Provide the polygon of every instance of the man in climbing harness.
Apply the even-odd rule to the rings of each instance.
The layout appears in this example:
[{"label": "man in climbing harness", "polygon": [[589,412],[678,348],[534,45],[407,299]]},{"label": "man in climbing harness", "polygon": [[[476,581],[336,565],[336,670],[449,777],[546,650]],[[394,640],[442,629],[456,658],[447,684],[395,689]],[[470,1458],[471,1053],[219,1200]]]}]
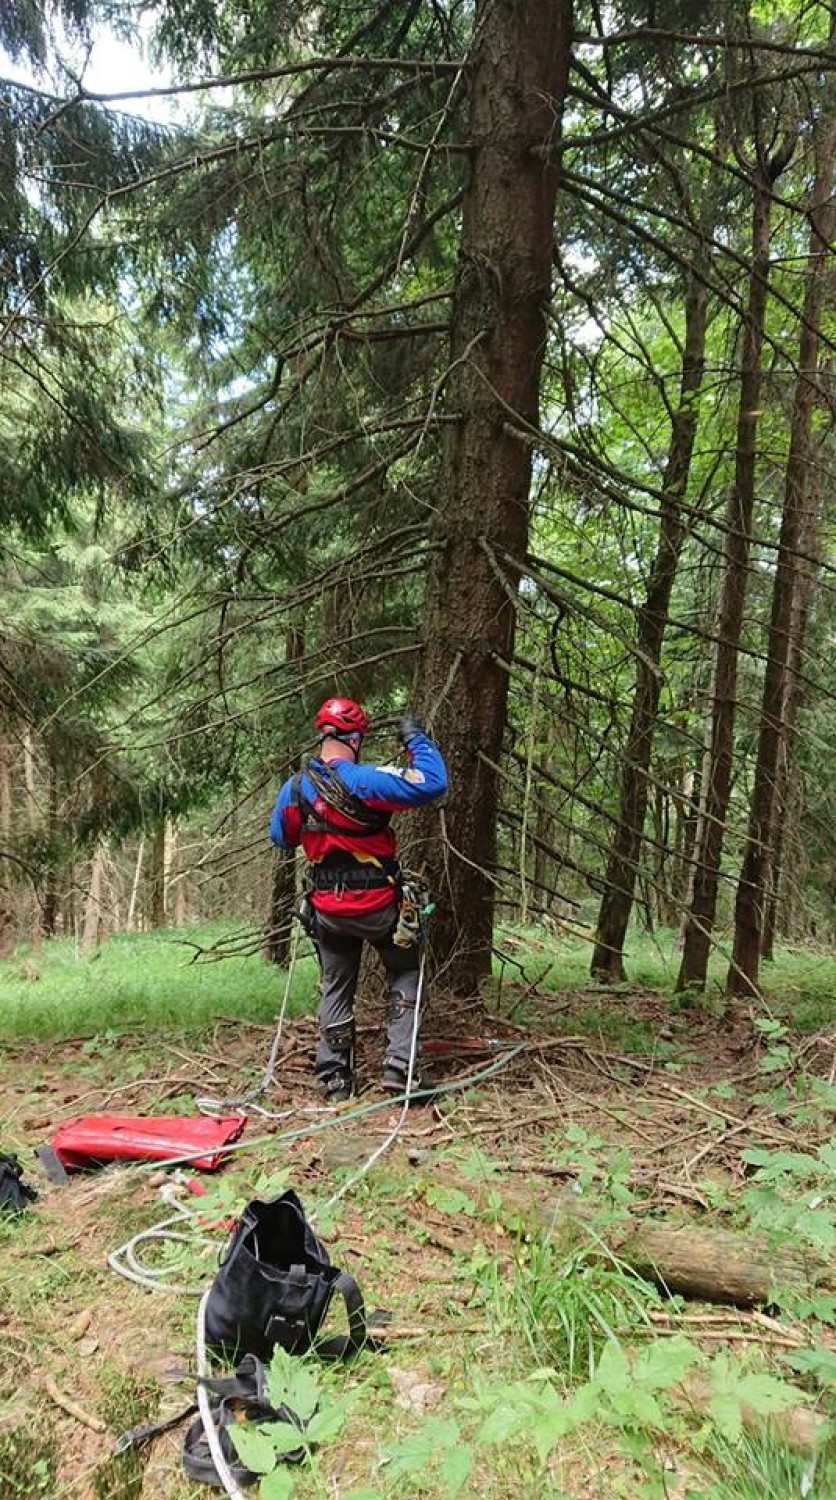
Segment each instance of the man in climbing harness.
[{"label": "man in climbing harness", "polygon": [[446,793],[447,773],[443,758],[417,717],[402,718],[398,735],[410,763],[403,768],[363,766],[358,761],[369,720],[361,705],[345,697],[326,699],[316,717],[320,751],[307,767],[282,785],[271,819],[270,838],[281,850],[302,847],[311,868],[310,899],[321,966],[320,1038],[315,1070],[330,1103],[349,1098],[354,1088],[354,1001],[364,940],[375,946],[388,972],[387,1046],[381,1083],[388,1090],[400,1094],[406,1087],[419,986],[419,933],[405,946],[395,942],[403,893],[402,873],[396,855],[396,836],[390,825],[391,814],[424,806]]}]

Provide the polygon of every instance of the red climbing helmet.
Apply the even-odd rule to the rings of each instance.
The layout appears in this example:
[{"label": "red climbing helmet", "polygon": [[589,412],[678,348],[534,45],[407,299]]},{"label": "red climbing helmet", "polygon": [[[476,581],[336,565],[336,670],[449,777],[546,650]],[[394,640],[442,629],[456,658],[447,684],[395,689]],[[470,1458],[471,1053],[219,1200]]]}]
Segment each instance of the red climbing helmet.
[{"label": "red climbing helmet", "polygon": [[326,700],[322,705],[316,717],[316,726],[324,737],[332,733],[335,738],[354,734],[365,735],[369,726],[369,719],[361,705],[350,698],[334,697]]}]

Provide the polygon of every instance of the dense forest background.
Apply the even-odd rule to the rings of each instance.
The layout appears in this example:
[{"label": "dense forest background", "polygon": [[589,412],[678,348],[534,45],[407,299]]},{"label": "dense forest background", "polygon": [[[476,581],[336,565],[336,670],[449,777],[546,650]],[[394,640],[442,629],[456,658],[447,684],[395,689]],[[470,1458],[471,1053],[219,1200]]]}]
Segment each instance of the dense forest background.
[{"label": "dense forest background", "polygon": [[628,973],[630,923],[681,931],[681,987],[704,988],[710,952],[727,957],[730,995],[755,992],[776,940],[832,942],[836,928],[833,536],[836,168],[836,8],[822,0],[514,0],[253,1],[251,5],[164,0],[141,16],[160,70],[159,96],[180,101],[176,117],[157,124],[130,97],[85,86],[84,50],[103,28],[136,37],[137,10],[118,0],[4,6],[0,45],[32,82],[0,81],[0,952],[24,937],[73,933],[90,946],[111,930],[232,916],[283,959],[295,870],[270,854],[265,828],[276,786],[309,747],[316,704],[334,690],[362,698],[376,721],[367,754],[390,760],[400,710],[421,710],[451,763],[452,795],[407,841],[407,859],[430,870],[439,907],[432,941],[436,965],[452,987],[471,992],[488,971],[500,920],[588,936],[592,974],[612,982]]}]

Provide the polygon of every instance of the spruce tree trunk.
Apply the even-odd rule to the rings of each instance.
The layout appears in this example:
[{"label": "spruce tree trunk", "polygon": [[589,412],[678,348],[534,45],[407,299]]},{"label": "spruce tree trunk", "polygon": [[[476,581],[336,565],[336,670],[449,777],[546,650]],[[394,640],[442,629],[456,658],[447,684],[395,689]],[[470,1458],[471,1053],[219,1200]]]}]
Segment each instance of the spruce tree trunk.
[{"label": "spruce tree trunk", "polygon": [[155,929],[164,927],[166,923],[166,820],[162,818],[154,830],[151,857],[150,926]]},{"label": "spruce tree trunk", "polygon": [[[731,995],[758,994],[759,966],[770,857],[777,833],[779,760],[783,746],[787,758],[793,754],[785,723],[792,644],[792,629],[804,563],[798,554],[804,540],[815,545],[809,511],[815,503],[816,487],[810,483],[812,418],[819,395],[818,368],[821,324],[831,272],[830,248],[836,229],[836,203],[833,196],[836,155],[836,118],[825,121],[818,143],[816,179],[809,211],[810,243],[785,483],[785,496],[773,592],[755,774],[747,835],[736,898],[733,954],[726,982]],[[805,643],[797,642],[800,656]]]},{"label": "spruce tree trunk", "polygon": [[661,654],[671,594],[687,530],[680,504],[687,487],[697,425],[697,398],[703,378],[708,297],[703,283],[693,277],[686,298],[686,323],[679,405],[673,421],[661,508],[660,533],[645,600],[638,616],[636,682],[630,728],[622,765],[619,816],[608,861],[591,967],[592,976],[610,984],[625,980],[623,949],[633,901],[648,800],[648,775],[662,683]]},{"label": "spruce tree trunk", "polygon": [[[791,782],[795,758],[791,753],[801,692],[801,668],[814,580],[812,563],[805,561],[803,568],[796,605],[783,711],[782,734],[776,776],[776,791],[775,832],[770,851],[767,892],[761,947],[762,959],[773,960],[781,883]],[[817,492],[810,514],[811,533],[817,529],[821,500],[820,485],[818,475],[813,482]],[[811,534],[809,546],[803,542],[801,551],[807,552],[813,543]]]},{"label": "spruce tree trunk", "polygon": [[54,759],[50,755],[48,777],[47,830],[48,855],[41,916],[41,929],[44,937],[51,937],[55,935],[58,908],[58,871],[56,866],[57,844],[59,828],[58,774]]},{"label": "spruce tree trunk", "polygon": [[82,940],[82,947],[86,952],[100,945],[102,930],[102,880],[105,851],[103,840],[97,840],[92,854],[90,882],[86,904]]},{"label": "spruce tree trunk", "polygon": [[[288,964],[290,956],[294,906],[296,897],[296,860],[292,853],[278,851],[275,855],[271,883],[269,916],[264,940],[263,953],[268,962],[284,967]],[[285,636],[285,659],[289,662],[301,662],[305,653],[305,631],[303,626],[295,623],[288,626]],[[301,762],[297,755],[291,762],[289,768],[291,775],[299,770]]]},{"label": "spruce tree trunk", "polygon": [[490,971],[495,899],[494,874],[498,796],[497,775],[486,761],[500,761],[509,677],[501,664],[514,653],[516,575],[508,570],[505,553],[522,560],[527,550],[532,449],[525,429],[538,426],[540,374],[546,339],[546,306],[550,297],[554,213],[558,181],[554,145],[560,130],[568,70],[572,20],[572,0],[519,0],[515,4],[476,0],[470,72],[471,177],[465,193],[459,262],[452,307],[450,366],[444,405],[459,420],[447,429],[433,539],[440,544],[428,584],[425,637],[417,698],[448,759],[451,791],[439,838],[437,813],[423,819],[427,864],[438,906],[432,928],[433,954],[445,987],[471,995]]},{"label": "spruce tree trunk", "polygon": [[777,173],[758,169],[753,179],[752,253],[748,300],[742,351],[734,482],[726,514],[726,534],[716,650],[713,670],[710,731],[703,771],[700,815],[695,846],[691,905],[684,928],[683,954],[676,989],[705,987],[715,917],[721,857],[731,787],[739,646],[746,596],[755,487],[758,410],[762,380],[762,353],[768,291],[772,188]]}]

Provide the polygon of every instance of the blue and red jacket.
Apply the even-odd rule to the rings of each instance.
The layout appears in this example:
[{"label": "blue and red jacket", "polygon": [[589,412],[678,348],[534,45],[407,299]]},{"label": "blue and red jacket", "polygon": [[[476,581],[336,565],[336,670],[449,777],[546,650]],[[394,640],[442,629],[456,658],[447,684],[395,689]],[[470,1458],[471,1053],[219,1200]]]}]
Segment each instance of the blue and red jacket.
[{"label": "blue and red jacket", "polygon": [[[313,872],[314,887],[311,898],[315,907],[325,913],[355,915],[378,910],[398,900],[397,840],[389,821],[390,814],[424,807],[447,791],[447,768],[437,747],[427,734],[419,732],[410,739],[407,751],[409,765],[402,767],[375,767],[342,760],[326,764],[315,758],[311,764],[314,774],[338,777],[344,788],[374,816],[372,826],[363,825],[325,799],[305,771],[289,779],[281,787],[270,822],[270,839],[280,848],[288,850],[301,845]],[[368,886],[357,884],[367,878]]]}]

